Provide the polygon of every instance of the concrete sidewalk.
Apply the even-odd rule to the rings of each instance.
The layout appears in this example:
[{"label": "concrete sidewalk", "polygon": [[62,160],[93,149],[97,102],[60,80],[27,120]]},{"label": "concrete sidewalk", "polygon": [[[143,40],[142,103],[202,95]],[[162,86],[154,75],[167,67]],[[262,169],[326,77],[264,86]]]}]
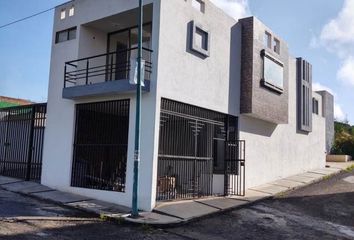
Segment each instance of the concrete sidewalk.
[{"label": "concrete sidewalk", "polygon": [[328,163],[326,168],[314,170],[268,183],[260,186],[247,189],[244,197],[237,196],[227,197],[219,197],[182,201],[161,203],[151,212],[141,212],[141,218],[133,219],[129,217],[130,209],[125,207],[97,200],[74,194],[63,192],[49,188],[38,183],[21,181],[17,179],[0,176],[0,187],[9,191],[31,196],[41,200],[45,200],[69,207],[82,210],[90,213],[108,218],[123,220],[134,223],[166,226],[183,223],[213,214],[216,214],[225,211],[242,207],[248,204],[274,196],[283,192],[304,186],[321,180],[329,175],[336,174],[354,164],[354,162],[338,163]]}]

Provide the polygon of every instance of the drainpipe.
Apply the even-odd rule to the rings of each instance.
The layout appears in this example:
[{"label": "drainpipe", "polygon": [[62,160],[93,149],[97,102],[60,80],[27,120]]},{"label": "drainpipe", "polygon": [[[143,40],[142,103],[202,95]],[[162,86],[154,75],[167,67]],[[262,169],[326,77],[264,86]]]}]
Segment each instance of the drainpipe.
[{"label": "drainpipe", "polygon": [[139,217],[138,206],[138,187],[140,155],[140,139],[141,117],[141,76],[144,76],[141,72],[142,58],[142,44],[143,10],[143,0],[139,0],[139,10],[138,33],[138,54],[137,61],[138,59],[137,76],[136,101],[136,112],[135,133],[135,137],[134,160],[134,170],[133,183],[132,206],[132,210],[131,217],[135,218]]}]

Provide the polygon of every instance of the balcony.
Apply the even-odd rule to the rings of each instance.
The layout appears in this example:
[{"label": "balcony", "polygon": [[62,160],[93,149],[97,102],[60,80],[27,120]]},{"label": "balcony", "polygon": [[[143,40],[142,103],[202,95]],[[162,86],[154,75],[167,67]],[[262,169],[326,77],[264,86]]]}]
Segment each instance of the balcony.
[{"label": "balcony", "polygon": [[[111,95],[111,94],[133,92],[137,87],[129,81],[133,78],[133,75],[136,68],[132,69],[132,64],[134,64],[137,54],[138,49],[136,47],[117,51],[71,61],[65,63],[63,98],[70,99],[74,99],[83,97]],[[150,84],[152,69],[152,65],[151,58],[152,50],[144,47],[142,52],[144,63],[144,85],[141,89],[146,92],[150,92]]]}]

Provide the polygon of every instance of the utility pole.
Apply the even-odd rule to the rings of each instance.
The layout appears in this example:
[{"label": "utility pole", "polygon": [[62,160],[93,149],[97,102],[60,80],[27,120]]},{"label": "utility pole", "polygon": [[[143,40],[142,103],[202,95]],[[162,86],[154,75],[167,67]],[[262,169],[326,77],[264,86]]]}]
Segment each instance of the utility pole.
[{"label": "utility pole", "polygon": [[137,77],[136,100],[136,110],[135,133],[135,137],[134,160],[134,172],[133,183],[132,206],[132,210],[131,217],[135,218],[139,217],[138,206],[138,187],[139,175],[140,153],[140,139],[141,117],[141,77],[144,75],[141,73],[142,61],[142,38],[143,16],[143,0],[139,0],[139,9],[138,32],[138,55],[137,59],[138,63],[137,72]]}]

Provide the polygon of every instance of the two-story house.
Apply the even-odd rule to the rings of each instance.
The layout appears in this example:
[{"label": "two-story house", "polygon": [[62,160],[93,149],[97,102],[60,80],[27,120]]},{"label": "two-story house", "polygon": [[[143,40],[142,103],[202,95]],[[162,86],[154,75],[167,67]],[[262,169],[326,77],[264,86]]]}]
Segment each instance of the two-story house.
[{"label": "two-story house", "polygon": [[[330,142],[332,132],[325,129],[333,127],[333,97],[327,92],[316,93],[312,91],[312,66],[304,59],[290,56],[287,43],[255,17],[234,20],[208,0],[144,0],[143,37],[144,79],[142,102],[141,154],[139,184],[139,208],[150,211],[159,201],[187,199],[220,195],[244,194],[244,189],[325,165],[326,139]],[[138,0],[75,0],[56,7],[55,11],[48,99],[48,108],[43,157],[42,184],[62,190],[131,207],[133,177],[135,103],[135,85],[131,83],[134,75],[138,36]]]}]

